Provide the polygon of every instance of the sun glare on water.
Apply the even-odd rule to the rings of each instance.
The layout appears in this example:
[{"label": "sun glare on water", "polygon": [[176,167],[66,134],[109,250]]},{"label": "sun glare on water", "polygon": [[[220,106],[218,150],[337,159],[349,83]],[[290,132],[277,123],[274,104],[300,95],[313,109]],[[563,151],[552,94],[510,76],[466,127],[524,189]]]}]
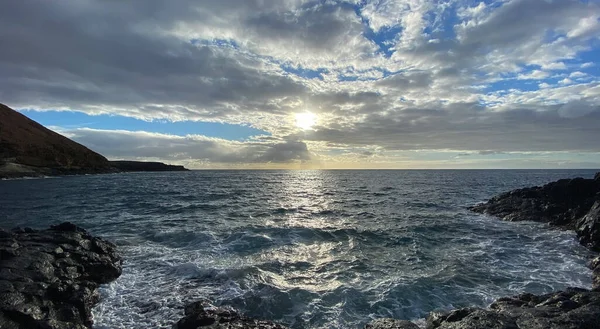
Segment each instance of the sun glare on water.
[{"label": "sun glare on water", "polygon": [[300,113],[296,113],[295,116],[296,122],[296,126],[301,129],[306,130],[312,129],[312,127],[316,124],[316,120],[317,118],[315,114],[310,112],[304,112]]}]

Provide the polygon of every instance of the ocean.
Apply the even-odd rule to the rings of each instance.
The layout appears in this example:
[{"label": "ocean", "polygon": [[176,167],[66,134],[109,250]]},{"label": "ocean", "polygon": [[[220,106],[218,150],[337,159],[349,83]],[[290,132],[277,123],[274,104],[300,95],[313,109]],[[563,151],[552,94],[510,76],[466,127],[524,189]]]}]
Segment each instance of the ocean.
[{"label": "ocean", "polygon": [[576,242],[575,233],[548,229],[547,225],[528,222],[512,223],[469,212],[466,208],[510,189],[543,184],[561,178],[594,176],[594,170],[317,170],[313,171],[204,171],[153,173],[134,173],[0,181],[0,226],[44,228],[63,221],[70,221],[117,244],[125,260],[122,277],[101,288],[101,302],[94,308],[95,328],[168,328],[183,315],[183,304],[200,299],[210,299],[214,304],[231,306],[250,316],[277,321],[294,328],[360,328],[371,319],[385,317],[421,321],[430,311],[469,306],[486,306],[497,298],[526,292],[545,293],[571,286],[591,288],[591,271],[585,266],[591,254]]}]

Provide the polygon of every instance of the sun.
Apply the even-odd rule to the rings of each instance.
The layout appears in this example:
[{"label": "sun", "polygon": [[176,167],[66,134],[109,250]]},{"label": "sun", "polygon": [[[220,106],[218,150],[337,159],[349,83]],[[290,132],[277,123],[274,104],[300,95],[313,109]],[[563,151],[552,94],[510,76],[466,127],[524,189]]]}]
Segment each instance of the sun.
[{"label": "sun", "polygon": [[296,113],[295,116],[296,122],[296,126],[301,129],[306,130],[312,129],[312,128],[316,123],[317,116],[313,113],[309,112],[303,112],[301,113]]}]

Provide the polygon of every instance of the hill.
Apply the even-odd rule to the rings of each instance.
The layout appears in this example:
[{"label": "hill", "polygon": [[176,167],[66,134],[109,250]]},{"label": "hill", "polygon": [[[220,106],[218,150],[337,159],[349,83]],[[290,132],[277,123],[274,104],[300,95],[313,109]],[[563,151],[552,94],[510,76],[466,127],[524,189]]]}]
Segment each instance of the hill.
[{"label": "hill", "polygon": [[173,166],[155,162],[121,161],[111,162],[101,155],[74,141],[47,128],[5,105],[0,104],[0,178],[11,178],[33,176],[112,173],[134,171],[177,171],[188,170],[180,166]]},{"label": "hill", "polygon": [[54,175],[67,174],[103,173],[112,171],[109,161],[103,156],[68,138],[48,129],[5,105],[0,104],[0,176]]}]

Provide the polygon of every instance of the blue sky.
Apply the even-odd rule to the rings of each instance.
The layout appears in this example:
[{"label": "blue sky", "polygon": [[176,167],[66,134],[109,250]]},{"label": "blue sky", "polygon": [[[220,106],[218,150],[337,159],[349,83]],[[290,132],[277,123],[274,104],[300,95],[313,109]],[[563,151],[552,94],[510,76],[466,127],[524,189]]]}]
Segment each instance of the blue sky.
[{"label": "blue sky", "polygon": [[246,140],[254,136],[261,135],[269,135],[268,132],[256,129],[248,126],[214,122],[203,122],[183,121],[173,122],[165,120],[159,120],[147,121],[131,117],[104,114],[98,115],[89,115],[83,112],[63,111],[47,111],[21,110],[20,112],[30,118],[46,126],[57,127],[61,127],[66,129],[89,128],[103,130],[119,130],[144,131],[181,136],[192,135],[201,135],[232,140]]},{"label": "blue sky", "polygon": [[533,0],[404,0],[256,1],[236,0],[202,1],[182,0],[152,3],[140,0],[104,3],[95,0],[54,2],[41,1],[4,3],[0,15],[6,40],[13,46],[0,54],[0,101],[111,158],[149,159],[184,164],[193,168],[491,168],[600,168],[600,83],[600,5],[597,1]]}]

